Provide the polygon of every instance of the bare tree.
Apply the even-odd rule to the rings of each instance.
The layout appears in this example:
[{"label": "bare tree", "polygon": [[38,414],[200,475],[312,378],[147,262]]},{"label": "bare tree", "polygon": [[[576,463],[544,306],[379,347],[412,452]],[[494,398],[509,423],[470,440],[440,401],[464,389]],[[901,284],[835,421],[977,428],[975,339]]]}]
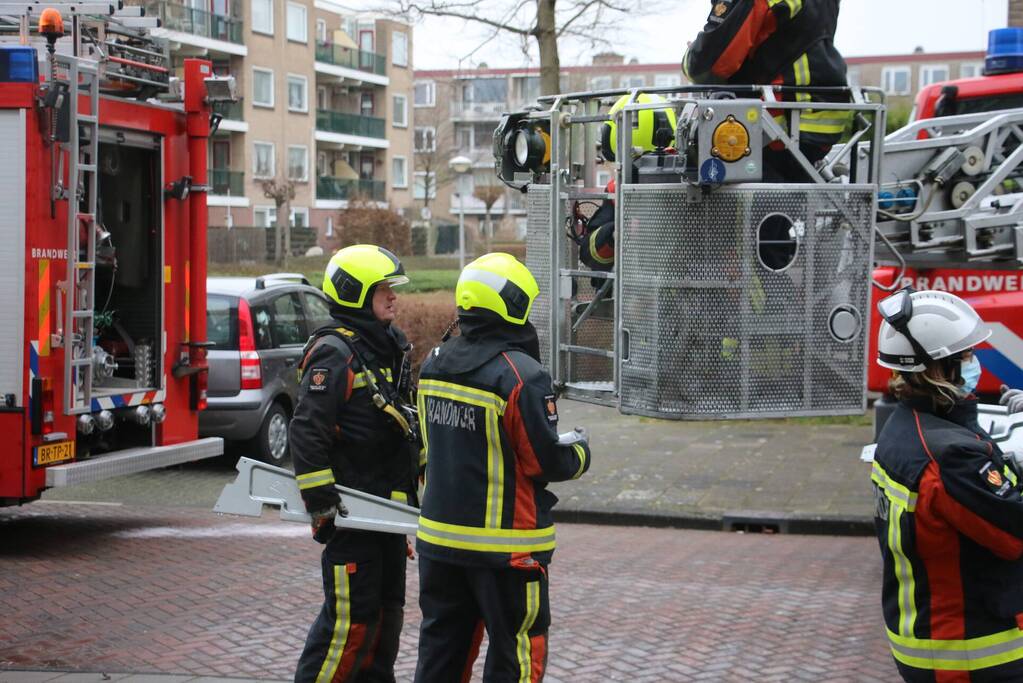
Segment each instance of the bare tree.
[{"label": "bare tree", "polygon": [[432,128],[434,132],[432,140],[427,139],[424,133],[423,139],[416,133],[414,156],[414,167],[416,171],[423,173],[424,195],[423,206],[428,208],[439,187],[452,182],[453,176],[447,164],[457,151],[453,137],[453,127],[449,119],[441,116],[441,109],[437,107],[417,109],[415,113],[415,126],[417,130],[423,128]]},{"label": "bare tree", "polygon": [[295,187],[291,180],[275,179],[261,181],[261,186],[265,197],[273,200],[276,208],[276,215],[274,223],[274,262],[279,267],[285,267],[291,247],[290,212],[290,203],[295,197]]},{"label": "bare tree", "polygon": [[488,26],[496,33],[504,32],[519,36],[526,50],[530,39],[535,39],[539,50],[541,86],[542,95],[556,94],[560,89],[560,64],[558,41],[566,37],[576,37],[588,40],[595,44],[602,42],[599,35],[614,23],[615,16],[636,10],[639,4],[638,0],[564,0],[556,5],[556,0],[517,0],[513,3],[499,0],[395,0],[402,15],[415,19],[425,16],[453,17]]},{"label": "bare tree", "polygon": [[494,204],[505,195],[506,188],[502,185],[494,184],[485,184],[474,187],[473,196],[483,202],[485,209],[485,217],[484,238],[486,251],[489,252],[493,235],[493,227],[491,213]]}]

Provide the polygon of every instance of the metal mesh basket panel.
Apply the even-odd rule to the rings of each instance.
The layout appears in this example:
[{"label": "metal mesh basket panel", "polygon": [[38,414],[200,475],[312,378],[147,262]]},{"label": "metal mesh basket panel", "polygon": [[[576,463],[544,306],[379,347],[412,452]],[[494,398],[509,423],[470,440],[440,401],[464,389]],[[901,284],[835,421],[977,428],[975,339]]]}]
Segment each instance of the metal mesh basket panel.
[{"label": "metal mesh basket panel", "polygon": [[[622,411],[676,418],[792,416],[860,412],[865,404],[864,369],[873,200],[870,190],[844,187],[801,188],[797,190],[720,188],[689,203],[685,187],[625,187],[623,225],[618,234],[622,301],[622,324],[628,341],[627,357],[622,361],[620,393]],[[840,340],[832,334],[831,318],[840,307],[861,323],[848,340]]]},{"label": "metal mesh basket panel", "polygon": [[552,235],[550,222],[550,187],[545,185],[532,185],[528,187],[527,202],[526,265],[534,276],[539,287],[539,293],[531,309],[530,321],[536,329],[538,334],[542,361],[545,367],[550,367],[551,355],[551,279],[553,272],[551,264]]}]

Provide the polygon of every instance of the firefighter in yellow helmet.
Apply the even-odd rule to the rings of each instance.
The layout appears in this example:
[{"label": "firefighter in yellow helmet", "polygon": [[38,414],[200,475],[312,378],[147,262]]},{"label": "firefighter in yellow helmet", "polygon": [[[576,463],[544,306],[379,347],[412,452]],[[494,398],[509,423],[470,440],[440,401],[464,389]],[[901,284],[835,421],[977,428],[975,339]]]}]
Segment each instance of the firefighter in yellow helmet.
[{"label": "firefighter in yellow helmet", "polygon": [[409,400],[409,343],[393,322],[397,311],[394,287],[409,281],[399,260],[388,250],[372,245],[356,245],[341,249],[329,260],[322,287],[329,298],[332,321],[311,335],[300,366],[301,382],[289,434],[296,477],[307,510],[311,516],[314,539],[325,545],[321,560],[325,595],[321,610],[310,631],[294,677],[297,683],[317,681],[394,681],[394,666],[403,621],[407,540],[399,535],[334,528],[335,516],[348,514],[334,484],[415,505],[419,453],[418,434],[411,429],[406,408]]},{"label": "firefighter in yellow helmet", "polygon": [[546,490],[546,483],[579,478],[590,466],[590,451],[582,429],[559,439],[557,409],[550,375],[541,367],[537,334],[527,318],[539,287],[529,270],[509,254],[491,253],[474,260],[461,273],[456,289],[460,334],[430,352],[421,370],[418,398],[420,423],[426,450],[426,484],[417,540],[419,554],[421,625],[416,683],[448,683],[461,680],[472,667],[485,627],[489,638],[484,681],[539,681],[544,677],[549,621],[548,568],[556,544],[550,511],[556,498]]}]

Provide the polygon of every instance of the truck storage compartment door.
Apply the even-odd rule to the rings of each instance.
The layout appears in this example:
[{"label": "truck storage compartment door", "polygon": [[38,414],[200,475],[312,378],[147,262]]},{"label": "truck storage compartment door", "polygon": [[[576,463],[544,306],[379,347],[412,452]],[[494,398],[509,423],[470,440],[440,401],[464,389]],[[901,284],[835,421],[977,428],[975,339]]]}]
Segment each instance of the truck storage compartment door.
[{"label": "truck storage compartment door", "polygon": [[[25,322],[25,225],[26,169],[25,162],[26,126],[25,109],[0,110],[0,140],[4,141],[4,161],[0,166],[0,227],[0,290],[4,294],[0,299],[0,405],[7,395],[13,395],[15,405],[24,406]],[[32,342],[31,358],[38,358],[38,339]]]}]

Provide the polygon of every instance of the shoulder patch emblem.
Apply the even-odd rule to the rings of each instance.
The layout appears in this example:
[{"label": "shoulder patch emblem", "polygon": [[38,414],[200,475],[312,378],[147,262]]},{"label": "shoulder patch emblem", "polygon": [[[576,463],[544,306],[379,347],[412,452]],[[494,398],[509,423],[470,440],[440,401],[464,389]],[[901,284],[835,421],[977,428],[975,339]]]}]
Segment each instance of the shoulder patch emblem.
[{"label": "shoulder patch emblem", "polygon": [[992,491],[996,495],[1005,497],[1012,488],[1012,484],[990,463],[986,463],[979,471],[980,476],[982,480]]},{"label": "shoulder patch emblem", "polygon": [[555,394],[550,394],[545,396],[544,397],[544,408],[548,421],[552,424],[557,424],[558,420],[558,416],[556,402],[556,398]]},{"label": "shoulder patch emblem", "polygon": [[321,392],[326,391],[328,387],[327,382],[329,370],[325,368],[314,368],[310,374],[309,392]]},{"label": "shoulder patch emblem", "polygon": [[722,17],[729,9],[728,5],[723,2],[719,2],[714,5],[713,11],[714,17]]}]

